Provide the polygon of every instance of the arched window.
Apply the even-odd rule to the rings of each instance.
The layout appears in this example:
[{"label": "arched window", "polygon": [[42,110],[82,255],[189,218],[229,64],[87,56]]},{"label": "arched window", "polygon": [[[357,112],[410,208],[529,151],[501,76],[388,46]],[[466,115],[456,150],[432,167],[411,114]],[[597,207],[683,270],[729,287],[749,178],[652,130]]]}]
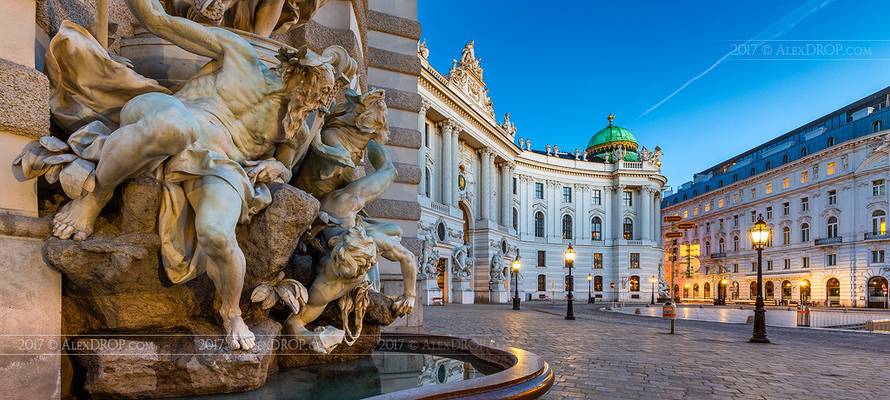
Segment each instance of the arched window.
[{"label": "arched window", "polygon": [[539,211],[535,213],[534,221],[535,237],[544,238],[544,223],[545,217],[543,212]]},{"label": "arched window", "polygon": [[573,223],[571,215],[564,215],[562,219],[562,238],[566,240],[572,240]]},{"label": "arched window", "polygon": [[623,236],[625,240],[632,240],[633,238],[633,220],[630,218],[625,218],[624,220],[623,231]]},{"label": "arched window", "polygon": [[839,305],[840,301],[840,281],[836,278],[829,278],[826,283],[826,294],[829,307],[830,306],[835,305]]},{"label": "arched window", "polygon": [[806,303],[810,298],[811,289],[809,280],[804,279],[800,281],[800,287],[799,298],[802,303]]},{"label": "arched window", "polygon": [[542,292],[546,291],[546,276],[543,274],[539,274],[537,278],[537,290]]},{"label": "arched window", "polygon": [[783,164],[787,164],[789,161],[789,157],[786,153],[783,157]]},{"label": "arched window", "polygon": [[731,286],[731,299],[734,300],[738,300],[739,298],[739,294],[740,290],[738,282],[734,281]]},{"label": "arched window", "polygon": [[689,298],[689,289],[688,285],[683,287],[683,298]]},{"label": "arched window", "polygon": [[789,245],[790,243],[791,232],[790,227],[785,226],[787,227],[783,227],[782,231],[783,235],[783,245]]},{"label": "arched window", "polygon": [[704,296],[702,297],[706,298],[706,299],[711,297],[711,288],[709,283],[707,282],[705,282],[703,288],[704,286]]},{"label": "arched window", "polygon": [[881,276],[872,276],[867,283],[867,307],[872,308],[887,308],[887,301],[884,290],[888,290],[888,280]]},{"label": "arched window", "polygon": [[707,256],[711,254],[711,245],[710,241],[706,241],[705,244],[705,251],[704,255]]},{"label": "arched window", "polygon": [[752,281],[750,284],[749,291],[749,299],[753,300],[756,298],[757,294],[757,287],[756,282]]},{"label": "arched window", "polygon": [[887,232],[887,220],[885,211],[881,210],[875,210],[872,214],[872,235],[885,235]]},{"label": "arched window", "polygon": [[782,282],[781,293],[781,300],[785,301],[789,301],[791,300],[792,292],[792,285],[790,281],[786,280]]},{"label": "arched window", "polygon": [[734,236],[733,239],[733,252],[738,252],[739,250],[739,238],[738,236]]},{"label": "arched window", "polygon": [[807,155],[808,154],[808,150],[807,147],[802,147],[800,150],[800,156],[803,157]]},{"label": "arched window", "polygon": [[832,216],[827,219],[827,238],[836,238],[838,235],[838,221],[836,217]]},{"label": "arched window", "polygon": [[718,241],[718,253],[725,253],[725,241],[723,238],[719,238]]},{"label": "arched window", "polygon": [[765,299],[770,300],[774,299],[774,283],[771,281],[767,281],[764,286],[765,286],[764,290],[765,294]]},{"label": "arched window", "polygon": [[827,146],[830,147],[834,145],[835,141],[833,136],[832,136],[827,139]]},{"label": "arched window", "polygon": [[872,125],[873,132],[878,132],[882,130],[882,121],[880,120],[876,120]]},{"label": "arched window", "polygon": [[518,213],[518,209],[514,208],[512,210],[512,226],[514,230],[514,231],[518,231],[518,218],[519,220]]},{"label": "arched window", "polygon": [[800,228],[801,230],[800,236],[802,244],[810,241],[810,227],[808,223],[802,223]]},{"label": "arched window", "polygon": [[432,173],[430,169],[431,168],[426,168],[425,172],[424,187],[424,193],[426,197],[431,197],[431,179]]},{"label": "arched window", "polygon": [[639,276],[633,275],[634,276],[630,276],[629,281],[630,289],[628,289],[632,292],[639,292],[640,290],[640,280]]},{"label": "arched window", "polygon": [[693,286],[693,298],[698,299],[700,294],[699,285],[700,284],[696,283]]},{"label": "arched window", "polygon": [[598,241],[602,240],[602,221],[600,217],[594,216],[591,220],[591,240]]}]

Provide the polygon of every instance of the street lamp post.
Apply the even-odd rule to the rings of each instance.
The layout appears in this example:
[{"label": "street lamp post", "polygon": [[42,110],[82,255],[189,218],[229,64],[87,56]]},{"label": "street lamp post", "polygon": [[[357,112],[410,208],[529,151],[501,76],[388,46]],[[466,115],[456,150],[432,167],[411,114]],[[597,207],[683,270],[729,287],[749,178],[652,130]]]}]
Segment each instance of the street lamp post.
[{"label": "street lamp post", "polygon": [[593,278],[591,273],[588,273],[587,277],[588,285],[588,299],[587,304],[592,304],[593,303],[593,299],[591,293],[591,282]]},{"label": "street lamp post", "polygon": [[520,310],[520,301],[518,291],[518,274],[521,267],[521,262],[517,248],[517,253],[515,258],[512,263],[513,281],[514,290],[513,303],[512,310]]},{"label": "street lamp post", "polygon": [[769,343],[767,336],[765,324],[765,312],[763,296],[762,269],[762,252],[769,240],[770,231],[767,225],[764,221],[761,215],[749,232],[753,247],[757,252],[757,294],[755,304],[753,330],[753,335],[748,342],[763,343]]},{"label": "street lamp post", "polygon": [[651,294],[650,304],[653,305],[655,304],[655,298],[654,296],[656,279],[655,276],[652,276],[650,280],[651,282],[652,289]]},{"label": "street lamp post", "polygon": [[573,279],[572,270],[574,261],[576,254],[570,242],[564,254],[565,262],[568,269],[567,296],[567,307],[565,319],[568,320],[575,320],[573,309]]}]

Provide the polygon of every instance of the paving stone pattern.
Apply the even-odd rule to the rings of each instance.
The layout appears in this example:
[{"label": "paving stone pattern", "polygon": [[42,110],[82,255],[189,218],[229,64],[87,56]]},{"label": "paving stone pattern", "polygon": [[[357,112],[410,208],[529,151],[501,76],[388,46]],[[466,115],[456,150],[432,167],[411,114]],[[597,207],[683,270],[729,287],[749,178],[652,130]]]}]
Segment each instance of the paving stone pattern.
[{"label": "paving stone pattern", "polygon": [[755,344],[746,342],[752,333],[749,325],[677,320],[678,334],[668,335],[668,322],[660,319],[603,312],[590,305],[575,305],[576,321],[564,320],[565,304],[523,303],[521,311],[512,311],[509,305],[454,305],[425,307],[424,312],[425,331],[432,333],[471,337],[484,343],[520,347],[544,356],[554,370],[557,382],[545,398],[697,399],[890,399],[890,335],[789,328],[767,328],[771,344]]}]

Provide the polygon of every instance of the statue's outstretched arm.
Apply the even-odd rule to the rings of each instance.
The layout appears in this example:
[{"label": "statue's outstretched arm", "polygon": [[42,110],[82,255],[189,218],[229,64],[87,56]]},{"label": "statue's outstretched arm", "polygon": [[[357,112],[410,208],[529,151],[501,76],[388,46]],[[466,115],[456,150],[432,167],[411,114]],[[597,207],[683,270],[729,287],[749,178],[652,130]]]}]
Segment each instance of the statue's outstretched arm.
[{"label": "statue's outstretched arm", "polygon": [[218,29],[205,27],[188,19],[168,15],[158,0],[128,0],[129,8],[146,29],[158,36],[169,41],[191,53],[216,59],[221,59],[223,52],[223,47],[216,31],[225,32]]}]

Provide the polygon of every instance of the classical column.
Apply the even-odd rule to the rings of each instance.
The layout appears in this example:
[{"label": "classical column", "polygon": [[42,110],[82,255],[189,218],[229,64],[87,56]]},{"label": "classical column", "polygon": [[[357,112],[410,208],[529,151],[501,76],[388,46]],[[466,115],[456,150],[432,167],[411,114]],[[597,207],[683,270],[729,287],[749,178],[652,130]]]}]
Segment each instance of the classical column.
[{"label": "classical column", "polygon": [[654,200],[654,211],[655,219],[654,232],[653,239],[658,243],[662,243],[662,237],[661,228],[662,221],[660,201],[660,194],[658,190],[654,190],[653,196]]},{"label": "classical column", "polygon": [[452,174],[453,169],[450,166],[452,159],[452,155],[453,147],[451,143],[454,124],[452,120],[447,120],[442,123],[442,161],[441,170],[442,174],[441,191],[441,203],[447,205],[452,205],[451,197],[452,193],[451,188],[453,179]]},{"label": "classical column", "polygon": [[492,152],[489,153],[488,178],[487,185],[489,189],[488,197],[486,198],[489,205],[489,215],[488,213],[489,220],[496,223],[498,219],[498,213],[497,209],[498,205],[495,198],[495,192],[497,189],[498,180],[497,179],[497,171],[495,165],[496,154]]},{"label": "classical column", "polygon": [[491,183],[490,180],[490,164],[491,152],[486,148],[482,148],[477,151],[480,157],[480,172],[479,176],[480,190],[479,196],[480,206],[480,219],[485,220],[489,219],[490,211]]},{"label": "classical column", "polygon": [[626,185],[618,185],[615,189],[613,201],[614,205],[614,220],[613,218],[614,239],[619,240],[623,239],[623,223],[625,210],[625,206],[623,200],[623,194],[626,188]]},{"label": "classical column", "polygon": [[422,143],[420,151],[418,151],[418,166],[420,170],[420,182],[418,186],[418,193],[425,196],[430,197],[430,193],[425,192],[426,187],[425,183],[427,178],[426,175],[426,154],[429,147],[429,143],[426,143],[427,138],[426,131],[426,112],[431,107],[431,103],[425,99],[422,99],[422,104],[420,109],[418,112],[418,131],[421,136],[421,141]]},{"label": "classical column", "polygon": [[602,197],[604,216],[602,223],[602,239],[605,243],[612,240],[613,221],[614,213],[612,204],[613,198],[613,192],[614,188],[611,186],[604,186],[602,189]]},{"label": "classical column", "polygon": [[501,194],[500,192],[501,225],[507,228],[512,227],[511,221],[512,207],[511,201],[512,199],[512,183],[510,171],[511,171],[511,166],[507,161],[500,164],[501,176]]},{"label": "classical column", "polygon": [[641,235],[640,240],[651,240],[650,236],[652,227],[651,215],[652,209],[652,189],[647,186],[640,187],[640,216],[641,214],[640,222],[640,228],[639,230]]},{"label": "classical column", "polygon": [[459,169],[461,161],[461,157],[459,137],[459,132],[464,129],[460,125],[456,125],[452,132],[452,138],[451,142],[452,146],[452,153],[451,168],[454,179],[451,186],[452,196],[450,205],[457,207],[460,199],[459,188],[457,182],[460,173]]},{"label": "classical column", "polygon": [[576,185],[577,193],[573,193],[574,198],[573,199],[576,205],[576,210],[573,221],[574,223],[574,239],[576,243],[583,239],[590,240],[590,234],[587,225],[589,222],[588,218],[587,205],[589,200],[588,185]]}]

